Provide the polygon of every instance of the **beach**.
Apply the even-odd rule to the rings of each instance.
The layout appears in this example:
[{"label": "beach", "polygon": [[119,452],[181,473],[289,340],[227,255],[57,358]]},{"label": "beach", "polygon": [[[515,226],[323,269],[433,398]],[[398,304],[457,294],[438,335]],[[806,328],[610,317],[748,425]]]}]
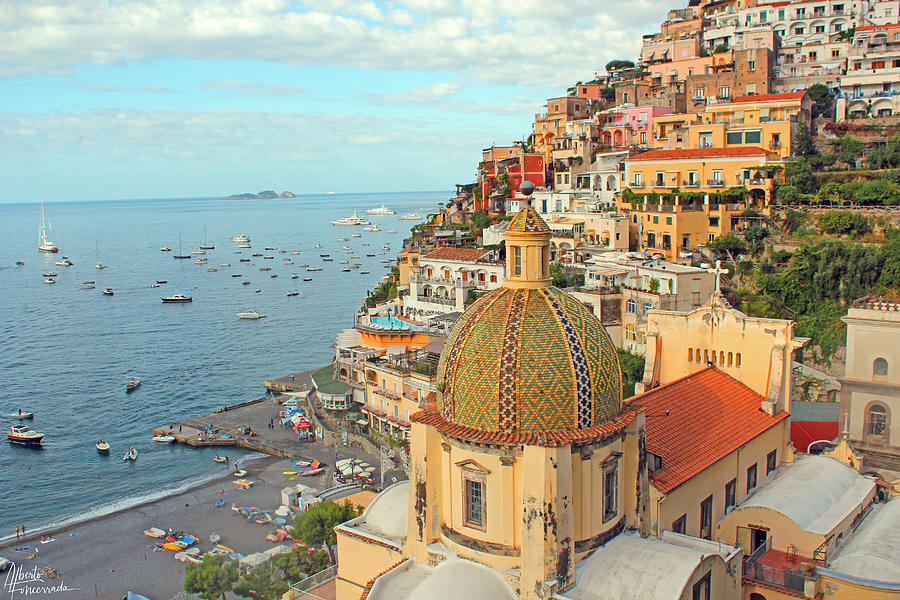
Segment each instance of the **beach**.
[{"label": "beach", "polygon": [[[130,589],[154,600],[192,597],[183,592],[185,563],[175,560],[172,551],[154,551],[155,540],[143,534],[143,530],[154,527],[184,531],[199,538],[199,547],[204,553],[214,546],[208,539],[213,532],[221,535],[220,543],[244,555],[268,549],[276,545],[264,539],[273,527],[256,525],[234,515],[230,505],[255,506],[271,511],[280,505],[280,489],[296,483],[323,484],[322,475],[313,481],[301,477],[291,482],[282,472],[290,469],[291,460],[266,457],[243,464],[248,472],[246,478],[256,482],[249,490],[242,490],[231,483],[230,471],[223,465],[221,469],[222,477],[182,493],[60,529],[52,533],[54,541],[42,545],[35,536],[0,546],[0,553],[28,572],[48,568],[57,570],[60,577],[29,585],[66,587],[60,591],[23,595],[10,595],[7,582],[3,593],[12,598],[100,599],[121,599]],[[215,507],[216,500],[225,498],[225,506]],[[35,547],[39,556],[26,560]]]}]

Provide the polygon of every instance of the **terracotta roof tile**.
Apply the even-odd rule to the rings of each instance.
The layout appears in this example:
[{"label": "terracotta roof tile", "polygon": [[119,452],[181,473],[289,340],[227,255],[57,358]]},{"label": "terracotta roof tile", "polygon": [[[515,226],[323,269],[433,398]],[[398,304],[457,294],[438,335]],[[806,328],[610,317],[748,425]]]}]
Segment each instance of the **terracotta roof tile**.
[{"label": "terracotta roof tile", "polygon": [[740,96],[733,99],[731,103],[763,102],[770,101],[794,100],[802,98],[807,93],[804,91],[800,91],[798,92],[789,92],[773,94],[755,94]]},{"label": "terracotta roof tile", "polygon": [[762,396],[715,367],[709,367],[627,400],[625,405],[634,410],[646,409],[647,451],[662,457],[662,469],[650,474],[651,483],[664,493],[669,492],[758,436],[788,418],[789,414],[783,411],[772,417],[761,410]]},{"label": "terracotta roof tile", "polygon": [[545,431],[515,431],[509,432],[481,430],[455,424],[443,418],[435,406],[432,405],[410,416],[410,421],[422,423],[433,426],[443,433],[460,439],[479,442],[536,445],[534,446],[556,447],[609,434],[623,429],[633,421],[638,411],[624,410],[616,417],[608,421],[590,427],[571,430]]},{"label": "terracotta roof tile", "polygon": [[630,157],[626,161],[673,159],[706,158],[752,156],[765,156],[769,153],[762,149],[757,147],[737,147],[733,148],[716,148],[694,149],[662,150],[652,150]]},{"label": "terracotta roof tile", "polygon": [[491,252],[490,250],[475,248],[461,248],[443,247],[435,250],[422,257],[427,259],[440,260],[473,261],[479,260]]},{"label": "terracotta roof tile", "polygon": [[884,29],[889,29],[893,28],[900,27],[900,23],[888,23],[886,24],[874,25],[870,25],[856,28],[856,32],[869,31]]}]

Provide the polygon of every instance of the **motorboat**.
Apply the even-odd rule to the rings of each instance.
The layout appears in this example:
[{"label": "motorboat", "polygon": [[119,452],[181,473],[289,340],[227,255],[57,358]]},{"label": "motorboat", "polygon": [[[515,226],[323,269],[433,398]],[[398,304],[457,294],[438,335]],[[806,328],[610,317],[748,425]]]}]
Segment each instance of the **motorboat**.
[{"label": "motorboat", "polygon": [[370,271],[364,270],[362,271],[360,271],[360,273],[365,275],[370,274]]},{"label": "motorboat", "polygon": [[316,243],[315,248],[320,249],[323,247],[321,244],[317,244]]},{"label": "motorboat", "polygon": [[102,294],[109,296],[113,296],[114,295],[114,291],[112,288],[109,288],[102,290]]},{"label": "motorboat", "polygon": [[341,226],[350,226],[369,225],[370,223],[367,219],[358,216],[357,212],[354,212],[352,216],[348,217],[344,217],[331,222],[332,225]]},{"label": "motorboat", "polygon": [[277,278],[278,276],[278,274],[277,273],[273,273],[269,276],[272,278]]},{"label": "motorboat", "polygon": [[299,295],[299,291],[289,291],[286,295],[286,296],[291,297],[297,296]]},{"label": "motorboat", "polygon": [[386,245],[384,245],[383,247],[382,245],[382,250],[389,251],[390,249],[390,247]]},{"label": "motorboat", "polygon": [[159,284],[164,284],[168,283],[167,280],[156,280],[156,283]]},{"label": "motorboat", "polygon": [[243,282],[242,280],[242,285],[249,285],[252,283],[248,280],[244,280]]},{"label": "motorboat", "polygon": [[176,295],[161,298],[163,303],[188,303],[192,302],[192,296],[187,296],[183,294],[174,294]]},{"label": "motorboat", "polygon": [[97,270],[102,270],[108,268],[107,266],[99,262],[95,264],[95,268],[99,269]]},{"label": "motorboat", "polygon": [[371,225],[363,228],[364,231],[371,232],[378,232],[383,230],[376,224],[377,225]]},{"label": "motorboat", "polygon": [[60,266],[66,267],[73,266],[74,262],[70,260],[66,257],[62,257],[62,259],[58,261],[55,262],[55,265]]},{"label": "motorboat", "polygon": [[16,413],[14,413],[7,415],[9,418],[22,419],[31,419],[35,416],[33,412],[22,411],[20,408]]},{"label": "motorboat", "polygon": [[21,267],[25,265],[25,262],[23,261],[16,261],[15,265],[18,267]]},{"label": "motorboat", "polygon": [[388,230],[387,233],[392,234],[397,234],[397,231],[392,229],[390,230]]},{"label": "motorboat", "polygon": [[273,260],[274,258],[274,256],[264,256],[263,258],[267,260]]},{"label": "motorboat", "polygon": [[381,207],[366,210],[365,213],[369,215],[391,215],[396,214],[396,212],[388,208],[384,205],[380,206]]},{"label": "motorboat", "polygon": [[247,258],[241,258],[240,257],[239,262],[245,263],[244,262],[248,263],[251,262],[251,259]]},{"label": "motorboat", "polygon": [[322,271],[322,268],[318,267],[311,266],[307,268],[308,273],[309,272]]},{"label": "motorboat", "polygon": [[163,252],[171,252],[172,250],[171,248],[167,247],[163,247],[159,249]]},{"label": "motorboat", "polygon": [[325,261],[333,261],[333,258],[331,257],[322,257],[322,260]]},{"label": "motorboat", "polygon": [[304,280],[303,281],[307,282],[312,281],[312,278],[306,277],[302,279]]},{"label": "motorboat", "polygon": [[226,458],[218,455],[214,455],[213,460],[214,462],[219,463],[224,463],[228,460]]},{"label": "motorboat", "polygon": [[59,252],[59,248],[54,245],[54,243],[47,238],[47,230],[50,229],[45,220],[44,207],[44,200],[42,196],[41,205],[41,220],[37,247],[40,252],[51,253],[55,253]]},{"label": "motorboat", "polygon": [[242,274],[238,273],[233,273],[231,276],[234,278],[238,278],[242,277]]},{"label": "motorboat", "polygon": [[208,263],[208,260],[204,258],[201,258],[194,261],[194,264],[202,265]]},{"label": "motorboat", "polygon": [[45,284],[54,284],[56,283],[55,279],[51,278],[47,278],[43,280]]},{"label": "motorboat", "polygon": [[236,316],[240,319],[253,320],[257,320],[265,317],[267,315],[262,315],[255,309],[251,310],[237,313]]},{"label": "motorboat", "polygon": [[83,281],[82,286],[81,284],[80,289],[95,289],[95,282],[93,281]]},{"label": "motorboat", "polygon": [[238,248],[243,248],[247,249],[253,247],[248,243],[242,243],[238,245]]},{"label": "motorboat", "polygon": [[191,252],[192,255],[204,255],[206,254],[205,250],[199,249]]},{"label": "motorboat", "polygon": [[245,235],[242,234],[231,238],[231,241],[236,242],[242,243],[247,243],[251,241],[249,237]]},{"label": "motorboat", "polygon": [[[339,237],[335,239],[337,240],[335,241],[344,242],[349,241],[349,238],[345,237]],[[362,235],[360,234],[354,234],[352,235],[357,236]]]},{"label": "motorboat", "polygon": [[50,271],[52,272],[47,272],[43,273],[43,276],[49,278],[56,277],[59,275],[55,272]]},{"label": "motorboat", "polygon": [[374,257],[377,255],[374,253],[367,253],[366,256],[369,257]]},{"label": "motorboat", "polygon": [[290,254],[293,255],[300,255],[300,252],[298,251],[291,251]]},{"label": "motorboat", "polygon": [[408,213],[410,214],[403,215],[399,217],[398,216],[398,220],[422,220],[422,216],[417,213]]},{"label": "motorboat", "polygon": [[95,445],[98,452],[106,454],[110,451],[110,445],[106,442],[100,439]]},{"label": "motorboat", "polygon": [[141,379],[135,378],[126,383],[126,392],[132,392],[136,389],[141,385]]},{"label": "motorboat", "polygon": [[269,251],[274,251],[277,249],[274,247],[264,247],[264,250]]},{"label": "motorboat", "polygon": [[294,263],[293,261],[289,259],[282,260],[284,265],[293,265]]},{"label": "motorboat", "polygon": [[156,435],[151,438],[153,442],[166,443],[171,443],[175,441],[175,437],[170,435]]},{"label": "motorboat", "polygon": [[151,283],[149,287],[154,288],[156,288],[160,287],[160,284],[156,283],[153,283],[152,285]]},{"label": "motorboat", "polygon": [[137,451],[133,447],[129,447],[128,451],[123,455],[123,461],[136,461],[137,457]]},{"label": "motorboat", "polygon": [[27,425],[22,424],[18,424],[10,427],[7,437],[11,443],[26,445],[41,445],[43,439],[45,434],[31,430]]},{"label": "motorboat", "polygon": [[358,238],[362,237],[362,234],[355,233],[351,235],[351,237]]},{"label": "motorboat", "polygon": [[217,272],[217,269],[215,268],[208,268],[207,271],[210,272]]},{"label": "motorboat", "polygon": [[290,276],[291,279],[295,279],[294,280],[299,278],[299,275],[296,273],[292,273]]},{"label": "motorboat", "polygon": [[261,257],[264,255],[261,253],[254,253],[250,256],[255,257]]},{"label": "motorboat", "polygon": [[271,271],[271,268],[269,267],[260,267],[259,270],[263,272]]},{"label": "motorboat", "polygon": [[222,263],[218,266],[225,268],[232,266],[229,264],[231,263]]},{"label": "motorboat", "polygon": [[340,259],[339,264],[349,264],[349,260],[341,260]]},{"label": "motorboat", "polygon": [[341,270],[345,272],[349,272],[352,270],[348,267]]}]

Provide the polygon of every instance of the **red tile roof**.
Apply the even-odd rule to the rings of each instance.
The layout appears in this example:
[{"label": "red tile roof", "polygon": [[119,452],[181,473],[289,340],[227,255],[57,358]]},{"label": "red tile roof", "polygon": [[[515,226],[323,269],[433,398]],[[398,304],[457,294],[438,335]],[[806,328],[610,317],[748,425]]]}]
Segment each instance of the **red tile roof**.
[{"label": "red tile roof", "polygon": [[424,258],[438,260],[471,261],[475,261],[480,259],[492,251],[489,250],[474,248],[460,248],[444,247],[435,250],[422,257]]},{"label": "red tile roof", "polygon": [[706,158],[729,157],[756,156],[766,156],[768,153],[761,148],[755,147],[736,147],[734,148],[716,148],[694,149],[660,150],[652,150],[627,158],[625,161],[675,159]]},{"label": "red tile roof", "polygon": [[772,417],[761,410],[762,396],[715,367],[708,367],[692,374],[627,400],[625,405],[633,410],[646,409],[647,451],[662,457],[662,469],[650,474],[652,484],[663,493],[667,493],[714,464],[761,434],[788,418],[789,414],[783,411]]},{"label": "red tile roof", "polygon": [[433,426],[444,434],[463,440],[476,442],[520,444],[549,447],[559,447],[571,443],[601,437],[622,430],[632,422],[636,415],[636,411],[624,410],[616,417],[610,420],[590,427],[572,430],[542,431],[520,431],[506,432],[481,430],[455,424],[446,420],[438,411],[433,404],[410,416],[410,421],[422,423]]},{"label": "red tile roof", "polygon": [[890,23],[888,24],[872,25],[860,27],[856,28],[856,32],[869,31],[883,29],[889,29],[897,27],[900,27],[900,23]]},{"label": "red tile roof", "polygon": [[800,99],[807,93],[804,91],[800,91],[798,92],[791,92],[772,94],[755,94],[740,96],[733,99],[732,103],[762,102],[771,101],[779,101]]}]

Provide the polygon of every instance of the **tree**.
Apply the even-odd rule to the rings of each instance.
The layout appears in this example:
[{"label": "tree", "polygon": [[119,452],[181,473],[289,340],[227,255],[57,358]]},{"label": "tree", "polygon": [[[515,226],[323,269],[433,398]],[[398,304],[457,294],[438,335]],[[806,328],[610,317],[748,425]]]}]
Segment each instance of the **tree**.
[{"label": "tree", "polygon": [[785,212],[784,218],[782,222],[785,229],[788,233],[794,233],[806,220],[807,215],[803,212],[794,209],[790,209]]},{"label": "tree", "polygon": [[225,593],[232,590],[233,585],[239,578],[237,563],[229,560],[225,556],[208,554],[203,557],[202,563],[191,563],[186,565],[184,588],[186,592],[198,594],[204,600],[214,600],[220,597],[225,600]]},{"label": "tree", "polygon": [[735,256],[747,252],[747,246],[744,240],[736,235],[730,233],[718,237],[709,243],[708,247],[714,251],[728,257],[729,262],[735,263]]},{"label": "tree", "polygon": [[811,86],[806,90],[813,104],[812,111],[812,116],[814,117],[831,112],[832,107],[833,97],[828,87],[820,83]]},{"label": "tree", "polygon": [[853,198],[854,201],[864,205],[882,205],[887,206],[900,204],[900,186],[885,179],[879,179],[859,184],[855,191]]},{"label": "tree", "polygon": [[270,561],[273,565],[281,571],[283,578],[289,581],[298,581],[310,575],[318,572],[324,569],[328,563],[328,555],[323,551],[310,552],[307,548],[300,546],[290,552],[274,555]]},{"label": "tree", "polygon": [[634,395],[635,382],[642,380],[644,371],[645,361],[645,357],[635,354],[620,348],[617,351],[622,375],[623,387],[623,396],[627,398]]},{"label": "tree", "polygon": [[787,181],[801,192],[807,194],[816,192],[819,186],[818,179],[815,175],[809,162],[805,160],[795,160],[788,163],[785,169],[785,177]]},{"label": "tree", "polygon": [[779,202],[783,204],[798,204],[801,200],[801,192],[796,186],[790,185],[782,185],[777,188],[776,195]]},{"label": "tree", "polygon": [[817,222],[819,228],[824,232],[841,235],[851,235],[855,237],[871,231],[871,225],[866,217],[847,211],[830,211],[819,215]]},{"label": "tree", "polygon": [[616,97],[616,93],[614,87],[606,87],[602,89],[601,88],[600,92],[602,99],[606,102],[614,102]]},{"label": "tree", "polygon": [[278,600],[287,592],[290,586],[288,582],[280,571],[270,560],[249,571],[240,583],[234,586],[234,592],[244,597],[262,600]]},{"label": "tree", "polygon": [[770,236],[770,231],[765,227],[761,225],[753,225],[742,231],[742,236],[747,243],[747,247],[750,253],[755,257],[760,255],[765,247],[764,240]]},{"label": "tree", "polygon": [[475,227],[479,229],[483,229],[489,227],[491,224],[491,218],[485,210],[478,210],[471,215],[471,219]]},{"label": "tree", "polygon": [[350,502],[346,501],[342,504],[336,504],[328,499],[310,506],[306,511],[302,512],[295,517],[295,523],[292,534],[312,547],[320,547],[324,544],[330,556],[334,556],[330,548],[337,542],[334,527],[356,517],[358,513]]},{"label": "tree", "polygon": [[840,161],[850,164],[855,164],[856,159],[862,156],[864,147],[862,142],[855,138],[848,136],[842,136],[831,142],[837,151],[838,157]]},{"label": "tree", "polygon": [[633,61],[621,59],[617,59],[608,62],[605,67],[605,68],[608,73],[614,70],[627,69],[636,67]]},{"label": "tree", "polygon": [[818,149],[816,148],[814,140],[806,123],[804,122],[799,125],[793,141],[794,156],[808,157],[818,154]]}]

